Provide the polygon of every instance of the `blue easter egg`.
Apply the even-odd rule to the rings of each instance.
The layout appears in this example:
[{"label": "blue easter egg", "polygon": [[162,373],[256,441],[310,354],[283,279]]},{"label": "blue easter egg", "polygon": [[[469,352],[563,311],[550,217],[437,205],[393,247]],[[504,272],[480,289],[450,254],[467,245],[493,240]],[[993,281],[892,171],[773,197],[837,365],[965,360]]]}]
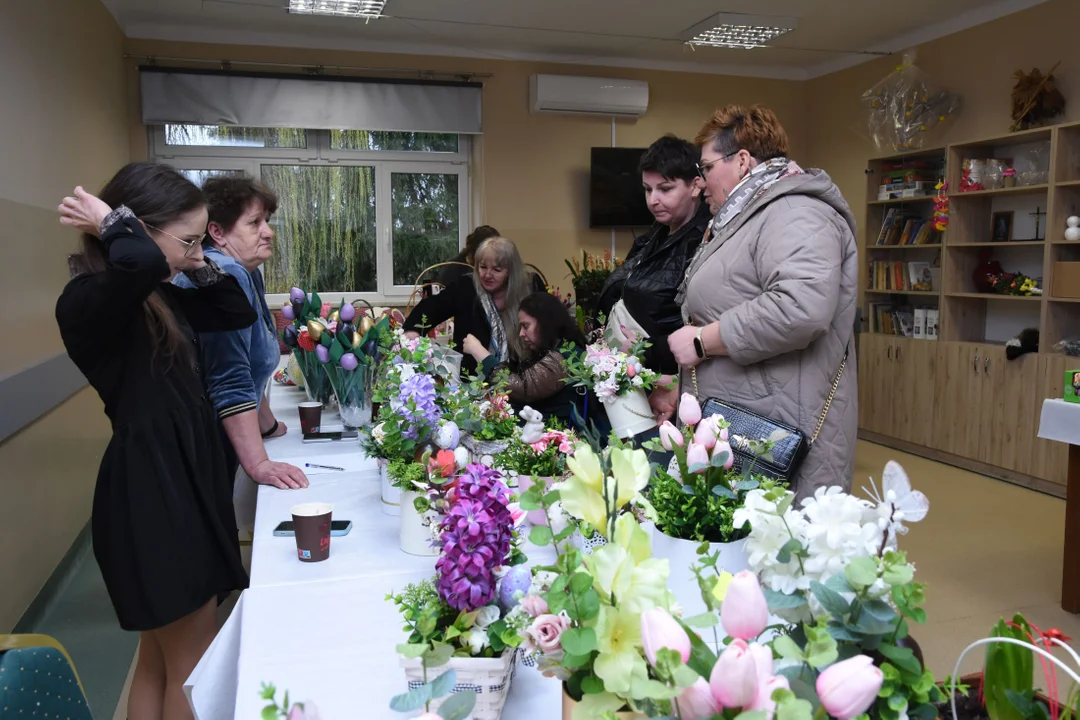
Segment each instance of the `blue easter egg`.
[{"label": "blue easter egg", "polygon": [[519,590],[523,595],[527,593],[532,583],[532,574],[530,568],[524,565],[519,565],[511,568],[500,584],[499,593],[500,603],[507,611],[518,605],[519,601],[514,598],[514,594]]}]

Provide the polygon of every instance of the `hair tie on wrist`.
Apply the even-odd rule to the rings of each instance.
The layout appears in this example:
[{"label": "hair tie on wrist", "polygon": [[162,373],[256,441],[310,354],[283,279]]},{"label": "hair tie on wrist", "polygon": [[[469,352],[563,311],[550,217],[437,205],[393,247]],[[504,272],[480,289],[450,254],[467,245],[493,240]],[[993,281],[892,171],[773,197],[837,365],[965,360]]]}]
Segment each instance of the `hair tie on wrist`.
[{"label": "hair tie on wrist", "polygon": [[266,438],[274,434],[278,430],[280,423],[276,419],[274,425],[267,431],[261,434],[262,438]]}]

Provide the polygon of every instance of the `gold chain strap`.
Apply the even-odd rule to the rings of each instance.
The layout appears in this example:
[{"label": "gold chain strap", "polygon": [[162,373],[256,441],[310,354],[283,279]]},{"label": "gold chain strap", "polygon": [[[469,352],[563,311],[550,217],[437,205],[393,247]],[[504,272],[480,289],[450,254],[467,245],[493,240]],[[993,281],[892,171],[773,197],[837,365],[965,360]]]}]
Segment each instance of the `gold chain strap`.
[{"label": "gold chain strap", "polygon": [[[841,364],[832,384],[823,409],[819,417],[817,425],[810,440],[811,444],[815,443],[823,427],[832,403],[838,390],[838,386],[846,367],[846,363],[848,356],[846,351]],[[698,387],[698,383],[696,369],[696,365],[691,368],[691,376],[695,397],[702,400]]]}]

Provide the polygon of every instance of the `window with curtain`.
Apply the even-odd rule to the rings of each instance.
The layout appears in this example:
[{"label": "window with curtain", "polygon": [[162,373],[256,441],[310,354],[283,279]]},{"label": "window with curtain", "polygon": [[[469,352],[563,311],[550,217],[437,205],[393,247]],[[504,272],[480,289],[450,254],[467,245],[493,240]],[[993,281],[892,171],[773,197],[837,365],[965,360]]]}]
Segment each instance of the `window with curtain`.
[{"label": "window with curtain", "polygon": [[283,296],[295,285],[325,293],[344,293],[375,301],[407,298],[423,269],[455,257],[469,229],[468,136],[442,133],[294,129],[170,124],[151,128],[153,159],[173,165],[198,185],[214,174],[246,173],[259,178],[278,194],[279,207],[271,222],[275,230],[274,256],[263,266],[268,295]]}]

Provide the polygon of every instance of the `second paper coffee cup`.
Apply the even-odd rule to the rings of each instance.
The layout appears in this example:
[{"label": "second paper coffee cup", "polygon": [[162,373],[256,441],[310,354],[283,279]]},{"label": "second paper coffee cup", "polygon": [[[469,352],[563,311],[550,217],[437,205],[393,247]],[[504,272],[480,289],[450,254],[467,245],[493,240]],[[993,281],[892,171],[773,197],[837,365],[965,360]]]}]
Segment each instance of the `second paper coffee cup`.
[{"label": "second paper coffee cup", "polygon": [[305,503],[292,507],[291,512],[293,519],[298,557],[302,562],[317,562],[325,560],[329,557],[330,548],[332,505],[327,503]]}]

